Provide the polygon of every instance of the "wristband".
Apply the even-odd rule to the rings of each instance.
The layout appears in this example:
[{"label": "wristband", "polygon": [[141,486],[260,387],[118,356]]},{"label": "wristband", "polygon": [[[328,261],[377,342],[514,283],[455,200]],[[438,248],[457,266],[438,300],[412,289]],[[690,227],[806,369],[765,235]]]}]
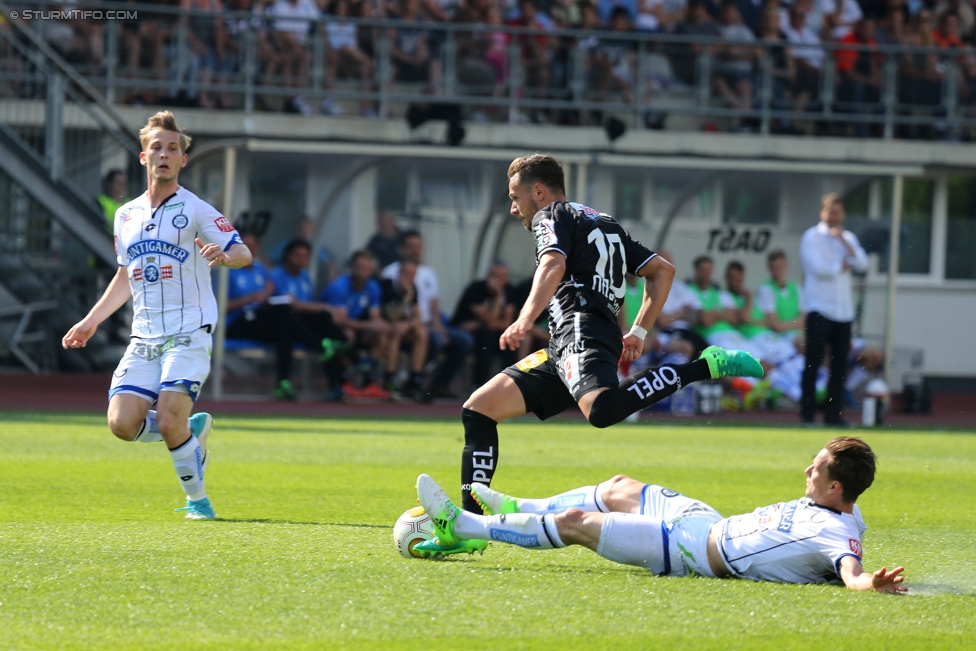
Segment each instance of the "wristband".
[{"label": "wristband", "polygon": [[635,324],[633,325],[628,334],[636,336],[642,340],[646,339],[647,335],[647,330]]}]

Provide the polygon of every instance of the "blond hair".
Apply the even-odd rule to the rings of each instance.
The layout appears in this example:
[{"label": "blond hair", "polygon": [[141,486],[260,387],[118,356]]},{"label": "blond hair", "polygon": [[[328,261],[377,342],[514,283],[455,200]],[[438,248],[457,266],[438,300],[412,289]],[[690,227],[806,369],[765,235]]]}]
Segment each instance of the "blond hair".
[{"label": "blond hair", "polygon": [[146,150],[153,131],[158,129],[175,132],[180,135],[180,145],[182,153],[185,153],[190,146],[192,139],[182,131],[176,122],[175,117],[171,111],[161,111],[150,117],[147,123],[139,132],[139,136],[142,149]]},{"label": "blond hair", "polygon": [[822,200],[822,209],[832,207],[836,203],[843,205],[842,199],[838,193],[833,192],[823,195]]}]

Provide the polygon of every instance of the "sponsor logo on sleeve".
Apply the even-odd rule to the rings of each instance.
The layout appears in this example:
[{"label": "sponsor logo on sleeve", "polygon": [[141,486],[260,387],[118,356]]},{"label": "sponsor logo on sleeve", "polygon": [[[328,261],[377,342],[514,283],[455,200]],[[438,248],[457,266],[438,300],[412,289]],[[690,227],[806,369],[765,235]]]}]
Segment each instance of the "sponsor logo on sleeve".
[{"label": "sponsor logo on sleeve", "polygon": [[662,488],[660,492],[663,497],[668,498],[672,498],[681,494],[676,491],[664,488]]},{"label": "sponsor logo on sleeve", "polygon": [[226,217],[222,216],[214,221],[215,224],[221,232],[229,233],[235,231],[234,227],[229,221]]},{"label": "sponsor logo on sleeve", "polygon": [[862,555],[862,549],[861,542],[858,540],[850,537],[849,542],[849,547],[852,553],[856,555],[860,558]]},{"label": "sponsor logo on sleeve", "polygon": [[552,220],[542,220],[534,226],[534,232],[536,240],[536,245],[538,251],[555,245],[557,240],[554,228],[554,224]]}]

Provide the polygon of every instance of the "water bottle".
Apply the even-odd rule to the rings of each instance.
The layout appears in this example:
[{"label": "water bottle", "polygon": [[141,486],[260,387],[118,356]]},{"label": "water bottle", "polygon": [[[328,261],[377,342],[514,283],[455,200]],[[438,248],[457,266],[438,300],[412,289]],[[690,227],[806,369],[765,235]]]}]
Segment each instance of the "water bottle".
[{"label": "water bottle", "polygon": [[877,426],[882,424],[885,406],[889,393],[887,384],[880,378],[875,378],[869,382],[865,388],[865,396],[862,408],[862,424],[865,426]]}]

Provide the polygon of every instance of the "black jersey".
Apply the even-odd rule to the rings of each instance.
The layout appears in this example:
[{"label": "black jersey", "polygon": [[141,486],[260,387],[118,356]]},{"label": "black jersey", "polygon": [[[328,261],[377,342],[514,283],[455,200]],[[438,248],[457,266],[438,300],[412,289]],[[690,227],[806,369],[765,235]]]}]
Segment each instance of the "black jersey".
[{"label": "black jersey", "polygon": [[626,288],[625,277],[627,273],[634,274],[656,254],[635,240],[610,216],[578,203],[556,201],[541,210],[533,217],[532,226],[536,242],[536,263],[546,251],[558,251],[566,257],[566,272],[549,305],[550,329],[554,332],[568,316],[580,312],[597,312],[615,323],[617,314],[623,303]]}]

